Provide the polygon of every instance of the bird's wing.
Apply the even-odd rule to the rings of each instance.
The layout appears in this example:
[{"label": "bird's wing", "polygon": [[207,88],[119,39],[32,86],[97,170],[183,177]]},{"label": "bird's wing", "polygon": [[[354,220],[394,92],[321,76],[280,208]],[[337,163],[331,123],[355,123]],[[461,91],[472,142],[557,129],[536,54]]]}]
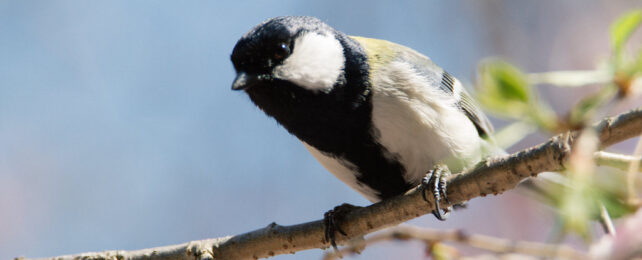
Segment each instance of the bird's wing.
[{"label": "bird's wing", "polygon": [[397,53],[396,57],[412,65],[413,68],[420,74],[428,76],[440,75],[441,79],[440,88],[455,99],[456,103],[459,107],[474,124],[480,136],[490,137],[490,135],[493,131],[493,127],[489,120],[463,86],[460,81],[455,78],[447,72],[435,64],[427,57],[405,46],[397,45],[400,51]]},{"label": "bird's wing", "polygon": [[436,74],[441,76],[440,89],[453,97],[461,110],[462,110],[475,126],[480,136],[490,137],[490,135],[493,131],[493,127],[487,117],[479,108],[460,82],[434,63],[427,57],[412,49],[398,44],[383,40],[362,37],[350,36],[368,48],[364,48],[370,60],[369,64],[374,71],[378,67],[393,61],[402,61],[409,64],[415,69],[417,73],[423,75],[427,78],[434,78]]},{"label": "bird's wing", "polygon": [[[442,78],[441,85],[442,89],[450,94],[454,95],[457,100],[459,107],[474,124],[480,136],[489,136],[493,131],[492,125],[484,113],[481,111],[472,98],[463,87],[460,82],[449,74],[448,72],[442,70]],[[460,85],[456,88],[455,84]],[[456,93],[457,90],[460,93]]]}]

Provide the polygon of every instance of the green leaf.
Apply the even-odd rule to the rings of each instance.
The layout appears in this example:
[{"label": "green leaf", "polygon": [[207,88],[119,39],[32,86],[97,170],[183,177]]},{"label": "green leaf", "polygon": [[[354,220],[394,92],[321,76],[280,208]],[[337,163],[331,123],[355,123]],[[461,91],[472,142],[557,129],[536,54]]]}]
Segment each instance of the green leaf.
[{"label": "green leaf", "polygon": [[642,21],[642,8],[637,10],[631,11],[619,17],[612,25],[610,31],[611,43],[616,59],[620,57],[622,48],[630,36],[636,29]]},{"label": "green leaf", "polygon": [[512,117],[518,117],[523,115],[528,109],[528,104],[531,98],[530,91],[530,87],[523,73],[513,66],[505,62],[496,60],[482,62],[479,70],[481,87],[479,93],[479,101],[486,107],[494,112]]},{"label": "green leaf", "polygon": [[479,68],[479,74],[477,98],[481,105],[490,112],[498,116],[508,118],[515,119],[532,124],[549,131],[554,131],[557,127],[557,115],[545,104],[538,99],[525,75],[521,70],[506,62],[494,59],[481,62]]},{"label": "green leaf", "polygon": [[508,101],[528,102],[529,98],[530,87],[527,82],[523,73],[513,66],[505,62],[496,62],[488,65],[487,69],[489,74],[490,85],[492,83],[502,98]]}]

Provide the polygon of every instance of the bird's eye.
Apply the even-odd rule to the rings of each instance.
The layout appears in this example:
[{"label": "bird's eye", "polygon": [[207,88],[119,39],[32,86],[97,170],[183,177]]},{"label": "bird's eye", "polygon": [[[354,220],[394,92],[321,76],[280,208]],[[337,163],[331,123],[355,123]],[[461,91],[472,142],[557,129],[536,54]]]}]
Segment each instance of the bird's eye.
[{"label": "bird's eye", "polygon": [[285,43],[282,43],[278,45],[274,53],[273,57],[277,60],[281,60],[286,57],[290,54],[290,50],[289,46]]}]

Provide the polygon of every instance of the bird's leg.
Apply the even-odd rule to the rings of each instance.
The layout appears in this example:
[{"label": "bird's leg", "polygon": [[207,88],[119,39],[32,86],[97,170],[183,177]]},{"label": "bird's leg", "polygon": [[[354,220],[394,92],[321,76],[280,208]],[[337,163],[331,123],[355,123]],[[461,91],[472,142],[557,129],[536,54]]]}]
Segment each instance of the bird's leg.
[{"label": "bird's leg", "polygon": [[349,212],[362,207],[352,205],[350,204],[344,203],[325,213],[323,219],[325,230],[325,240],[329,242],[336,251],[337,247],[335,239],[336,238],[335,234],[338,232],[343,235],[347,237],[347,233],[340,228],[339,224]]},{"label": "bird's leg", "polygon": [[438,219],[443,221],[447,219],[452,209],[450,206],[442,211],[439,205],[442,199],[448,203],[449,203],[446,193],[447,184],[446,179],[451,173],[446,165],[437,164],[432,170],[430,170],[422,180],[422,195],[424,200],[428,202],[426,195],[426,191],[429,190],[434,199],[435,204],[435,208],[432,212],[434,216]]}]

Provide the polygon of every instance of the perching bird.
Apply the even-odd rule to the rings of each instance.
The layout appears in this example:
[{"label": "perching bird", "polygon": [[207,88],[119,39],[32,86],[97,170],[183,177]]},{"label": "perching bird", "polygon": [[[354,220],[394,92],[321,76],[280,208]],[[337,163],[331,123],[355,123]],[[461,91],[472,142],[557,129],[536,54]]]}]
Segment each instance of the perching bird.
[{"label": "perching bird", "polygon": [[[456,172],[477,163],[492,145],[485,139],[492,131],[492,127],[485,115],[479,110],[460,82],[434,63],[427,57],[409,48],[383,40],[349,36],[334,29],[316,18],[300,16],[285,16],[266,20],[243,35],[234,48],[231,58],[237,73],[232,89],[245,91],[256,105],[298,138],[314,157],[329,171],[342,181],[373,202],[400,195],[422,183],[428,172],[436,200],[444,196],[441,164]],[[434,214],[442,220],[442,214],[438,208]]]}]

